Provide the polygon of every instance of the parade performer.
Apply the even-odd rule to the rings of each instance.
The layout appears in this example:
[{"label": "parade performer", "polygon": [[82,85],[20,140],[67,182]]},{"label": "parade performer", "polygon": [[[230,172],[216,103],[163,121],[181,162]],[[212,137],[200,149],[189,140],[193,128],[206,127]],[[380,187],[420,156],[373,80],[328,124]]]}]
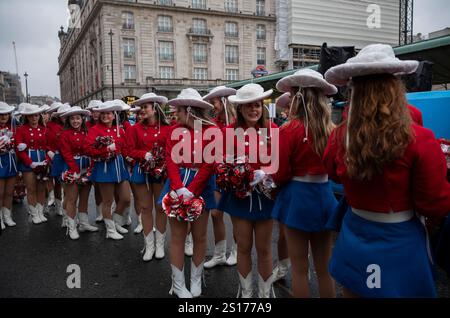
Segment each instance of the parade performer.
[{"label": "parade performer", "polygon": [[[156,259],[161,259],[165,257],[164,246],[166,233],[167,217],[163,212],[161,205],[157,204],[163,185],[164,177],[166,173],[165,160],[166,141],[170,127],[161,107],[167,103],[167,98],[163,96],[158,96],[152,92],[144,95],[132,104],[146,111],[146,115],[144,119],[130,128],[127,133],[127,139],[129,143],[129,150],[128,155],[134,159],[135,163],[130,181],[134,190],[134,197],[142,223],[145,248],[144,246],[143,261],[150,261],[154,255]],[[155,211],[155,233],[153,230],[154,226],[153,221],[153,208]]]},{"label": "parade performer", "polygon": [[[233,243],[228,260],[226,257],[226,233],[225,224],[223,218],[223,211],[215,209],[211,211],[211,216],[213,225],[215,244],[213,257],[203,265],[206,269],[214,267],[218,265],[236,265],[237,261],[237,249],[233,234]],[[202,98],[204,100],[210,103],[214,106],[215,122],[220,129],[224,128],[235,121],[235,115],[233,106],[228,103],[228,96],[237,94],[235,89],[223,86],[219,86],[211,90],[211,92]],[[216,189],[215,194],[216,202],[220,202],[220,190]]]},{"label": "parade performer", "polygon": [[27,192],[27,199],[29,211],[33,224],[39,224],[43,222],[47,222],[47,218],[43,215],[45,199],[46,184],[49,178],[49,164],[50,158],[46,156],[47,148],[46,133],[46,129],[43,125],[41,114],[42,110],[37,105],[25,104],[20,112],[23,117],[24,124],[17,129],[15,142],[16,144],[17,155],[19,159],[18,170],[22,172]]},{"label": "parade performer", "polygon": [[414,73],[418,66],[418,61],[402,61],[396,58],[393,50],[389,45],[375,44],[363,48],[356,57],[350,59],[344,64],[332,68],[324,75],[327,81],[336,85],[346,85],[349,81],[352,88],[348,119],[331,134],[324,156],[324,161],[330,176],[335,181],[343,184],[345,196],[349,206],[344,215],[341,230],[335,245],[329,267],[330,272],[334,279],[344,287],[344,297],[436,297],[436,291],[426,231],[418,216],[432,217],[445,216],[450,210],[450,186],[446,178],[447,169],[444,155],[437,140],[431,131],[412,122],[407,105],[405,89],[398,75]]},{"label": "parade performer", "polygon": [[[212,132],[211,129],[215,129],[220,132],[214,123],[208,118],[207,113],[213,109],[212,105],[204,101],[196,90],[189,88],[181,91],[177,98],[169,101],[169,104],[176,107],[176,113],[179,124],[171,127],[166,144],[166,154],[168,179],[162,191],[160,199],[171,199],[184,206],[194,201],[199,203],[198,197],[201,197],[205,204],[204,211],[194,210],[200,213],[191,218],[183,216],[186,211],[180,211],[179,215],[174,213],[174,209],[166,208],[165,213],[170,213],[169,218],[171,231],[170,252],[170,259],[172,271],[172,286],[170,293],[174,293],[180,298],[186,298],[199,297],[202,291],[201,285],[204,261],[207,244],[207,226],[209,213],[207,211],[215,208],[214,190],[213,163],[206,163],[203,155],[203,150],[212,141],[205,139],[205,134]],[[190,291],[186,288],[184,273],[184,250],[188,227],[190,222],[193,239],[193,254],[191,262]],[[175,146],[179,149],[180,144],[188,148],[175,151]],[[201,130],[194,129],[194,125],[201,125]]]},{"label": "parade performer", "polygon": [[13,192],[17,174],[17,161],[14,149],[15,129],[12,114],[15,108],[3,102],[0,102],[0,205],[0,223],[3,230],[5,226],[12,227],[17,225],[12,218],[12,214]]},{"label": "parade performer", "polygon": [[324,151],[330,134],[334,127],[331,118],[331,110],[327,96],[337,94],[337,88],[326,82],[321,74],[309,69],[304,69],[281,79],[277,84],[277,90],[283,92],[290,92],[291,99],[289,113],[289,121],[280,129],[279,170],[273,177],[279,189],[272,213],[273,218],[277,220],[285,226],[288,251],[292,266],[292,288],[294,297],[310,297],[309,283],[308,279],[309,265],[308,257],[310,245],[319,284],[319,293],[321,297],[335,297],[335,287],[327,267],[331,255],[332,239],[332,233],[326,230],[326,225],[330,216],[335,210],[337,203],[328,180],[327,172],[321,160]]},{"label": "parade performer", "polygon": [[[250,154],[250,146],[257,149],[257,162],[249,162],[254,172],[253,180],[250,180],[251,186],[247,194],[243,196],[229,191],[223,191],[218,208],[231,216],[234,231],[237,242],[237,265],[242,298],[251,298],[253,294],[253,285],[251,252],[253,245],[253,238],[254,234],[258,266],[258,296],[262,298],[269,298],[272,290],[272,259],[271,244],[273,223],[271,217],[271,213],[274,202],[261,192],[255,186],[266,177],[262,169],[260,149],[260,142],[270,151],[271,146],[270,135],[270,128],[276,128],[276,124],[270,124],[267,119],[268,115],[263,103],[264,99],[269,98],[272,94],[272,90],[266,91],[258,84],[247,84],[238,90],[236,94],[228,97],[229,101],[237,107],[236,123],[228,125],[225,129],[244,129],[243,136],[237,135],[234,142],[235,154],[243,153],[248,158]],[[255,131],[259,137],[256,145],[250,145],[249,131]],[[224,145],[230,141],[225,139]],[[225,138],[227,133],[223,132]],[[265,128],[266,133],[262,133]]]},{"label": "parade performer", "polygon": [[[127,197],[129,173],[126,169],[124,160],[126,145],[125,132],[119,126],[117,112],[121,111],[122,107],[113,101],[109,101],[92,110],[100,112],[99,123],[88,130],[88,134],[85,144],[84,153],[89,156],[95,161],[91,177],[92,181],[98,184],[101,195],[102,203],[102,212],[105,225],[107,229],[106,238],[110,238],[115,240],[124,239],[122,235],[129,231],[122,227],[123,221],[122,215],[127,204]],[[111,208],[114,198],[114,193],[116,189],[120,193],[115,212],[111,217]],[[126,198],[122,201],[122,197]]]},{"label": "parade performer", "polygon": [[85,124],[85,118],[90,112],[82,109],[78,106],[74,106],[62,115],[61,118],[66,118],[64,129],[61,134],[60,143],[60,151],[64,162],[62,172],[61,181],[63,182],[64,188],[67,218],[67,225],[69,237],[73,240],[78,239],[77,223],[75,219],[77,215],[77,205],[78,207],[78,223],[80,232],[95,232],[99,229],[89,224],[88,215],[88,200],[91,187],[90,178],[90,173],[91,165],[90,158],[84,154],[84,145],[87,135],[87,128]]}]

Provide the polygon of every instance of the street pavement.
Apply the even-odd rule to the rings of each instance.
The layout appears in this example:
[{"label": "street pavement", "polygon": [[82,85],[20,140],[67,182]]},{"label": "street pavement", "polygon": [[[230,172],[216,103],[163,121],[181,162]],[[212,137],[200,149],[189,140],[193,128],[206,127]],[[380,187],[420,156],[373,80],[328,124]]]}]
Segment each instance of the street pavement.
[{"label": "street pavement", "polygon": [[[51,298],[68,297],[114,297],[128,298],[145,297],[155,298],[172,297],[168,293],[171,286],[171,273],[168,255],[168,244],[166,240],[166,257],[162,260],[153,260],[147,263],[143,262],[140,253],[143,247],[143,236],[131,233],[136,224],[136,216],[132,214],[133,224],[129,227],[130,233],[121,241],[106,240],[104,223],[97,224],[100,229],[98,233],[80,233],[80,240],[72,241],[66,235],[66,230],[60,227],[62,217],[56,216],[52,207],[48,223],[34,225],[29,222],[25,203],[13,205],[13,216],[17,224],[15,228],[7,228],[0,237],[0,297],[47,297]],[[238,276],[235,267],[221,266],[205,271],[206,287],[203,287],[203,297],[216,298],[236,298],[238,286]],[[72,289],[68,288],[67,281],[73,272],[67,268],[72,264],[78,265],[81,273],[81,287]],[[439,295],[443,297],[449,297],[450,282],[444,273],[438,271],[437,279]],[[290,275],[286,279],[276,283],[274,287],[276,297],[289,297]],[[211,220],[208,229],[208,239],[207,260],[213,255],[213,236]],[[317,284],[313,269],[312,268],[310,284],[313,297],[318,297]],[[273,246],[274,259],[277,259],[277,250],[278,226],[274,225]],[[89,208],[91,223],[94,223],[95,215],[94,199],[91,192]],[[231,223],[229,217],[225,216],[228,238],[228,246],[231,246]],[[190,270],[190,257],[185,257],[185,271],[188,278]],[[337,290],[338,298],[342,295],[341,289],[338,285]],[[255,265],[256,256],[253,250],[253,260]]]}]

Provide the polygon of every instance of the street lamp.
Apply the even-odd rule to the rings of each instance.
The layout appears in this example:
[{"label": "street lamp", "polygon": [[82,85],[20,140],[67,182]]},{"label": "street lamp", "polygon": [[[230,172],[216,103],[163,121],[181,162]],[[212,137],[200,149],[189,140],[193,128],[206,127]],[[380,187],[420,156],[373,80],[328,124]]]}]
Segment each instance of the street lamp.
[{"label": "street lamp", "polygon": [[29,99],[28,88],[27,78],[28,76],[27,72],[25,72],[24,77],[25,77],[26,87],[26,102],[29,103]]},{"label": "street lamp", "polygon": [[115,99],[114,88],[114,78],[113,61],[113,47],[112,36],[115,34],[111,31],[113,30],[111,28],[110,31],[108,34],[110,37],[110,41],[111,59],[111,67],[112,85],[112,97],[113,101]]}]

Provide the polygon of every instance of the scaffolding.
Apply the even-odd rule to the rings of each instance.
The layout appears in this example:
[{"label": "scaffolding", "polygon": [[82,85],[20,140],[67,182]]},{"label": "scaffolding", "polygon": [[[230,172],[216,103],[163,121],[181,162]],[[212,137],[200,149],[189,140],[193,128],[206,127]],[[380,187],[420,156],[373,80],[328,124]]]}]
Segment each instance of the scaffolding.
[{"label": "scaffolding", "polygon": [[400,12],[399,17],[400,15],[399,36],[399,45],[405,45],[413,43],[413,18],[414,0],[400,0],[400,9],[399,7]]}]

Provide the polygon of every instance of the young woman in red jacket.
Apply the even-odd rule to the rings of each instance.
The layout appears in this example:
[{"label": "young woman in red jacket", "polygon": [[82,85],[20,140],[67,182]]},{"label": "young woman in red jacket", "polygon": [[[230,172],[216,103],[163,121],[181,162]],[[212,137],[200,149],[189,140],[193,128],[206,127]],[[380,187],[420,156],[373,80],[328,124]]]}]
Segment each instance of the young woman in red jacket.
[{"label": "young woman in red jacket", "polygon": [[[62,175],[70,174],[74,178],[70,181],[66,178],[62,178],[64,189],[67,218],[67,224],[69,236],[72,240],[77,240],[79,236],[75,219],[77,215],[77,205],[78,207],[78,222],[80,232],[95,232],[99,229],[90,225],[88,218],[88,202],[91,183],[86,181],[88,179],[85,175],[90,166],[90,158],[85,155],[83,147],[87,136],[87,129],[85,123],[85,117],[89,115],[89,111],[81,109],[79,106],[74,106],[60,117],[66,118],[64,129],[61,134],[60,145],[60,149],[61,155],[64,161]],[[86,178],[85,182],[79,183],[81,178]]]},{"label": "young woman in red jacket", "polygon": [[412,73],[417,69],[418,61],[402,61],[396,58],[393,50],[389,45],[375,44],[363,48],[356,57],[350,59],[344,64],[331,68],[325,75],[328,82],[338,85],[344,85],[351,81],[352,92],[347,121],[333,131],[324,154],[324,161],[331,179],[343,184],[348,208],[343,218],[341,230],[334,248],[329,268],[331,274],[344,288],[344,297],[436,297],[436,291],[426,231],[420,220],[421,216],[430,217],[446,216],[450,210],[450,185],[446,179],[447,168],[444,155],[437,140],[431,131],[412,122],[407,105],[405,89],[398,75]]},{"label": "young woman in red jacket", "polygon": [[[129,145],[129,150],[128,155],[135,160],[136,164],[134,165],[130,181],[134,190],[134,197],[142,222],[145,247],[143,255],[143,261],[150,261],[154,255],[156,259],[161,259],[165,257],[164,247],[166,232],[167,217],[163,212],[161,205],[157,204],[163,185],[163,176],[159,177],[155,177],[141,170],[141,164],[147,163],[155,161],[153,149],[164,150],[161,156],[165,154],[166,141],[170,127],[161,106],[167,103],[167,98],[163,96],[158,96],[153,93],[149,93],[143,95],[139,100],[133,103],[146,111],[146,116],[142,121],[137,123],[128,130],[127,137]],[[155,208],[155,225],[156,231],[153,233],[153,208]]]},{"label": "young woman in red jacket", "polygon": [[335,286],[327,267],[331,255],[332,239],[332,233],[326,229],[327,220],[337,206],[337,202],[332,192],[327,173],[321,159],[331,132],[334,126],[331,120],[331,109],[328,103],[327,95],[333,95],[337,93],[337,88],[324,80],[322,74],[309,69],[303,69],[280,80],[277,84],[277,90],[283,92],[290,92],[291,99],[288,122],[284,124],[280,130],[279,161],[279,169],[273,178],[279,189],[272,213],[273,218],[278,220],[285,228],[289,256],[292,266],[292,288],[294,297],[310,297],[308,274],[309,270],[309,254],[310,246],[319,283],[319,295],[326,298],[335,297]]},{"label": "young woman in red jacket", "polygon": [[17,174],[17,162],[14,147],[15,129],[12,114],[15,108],[3,102],[0,102],[0,218],[1,228],[4,229],[5,225],[11,227],[16,225],[12,218],[12,212],[13,192]]},{"label": "young woman in red jacket", "polygon": [[[226,235],[225,224],[223,218],[223,211],[215,209],[211,211],[211,216],[213,224],[215,244],[213,257],[203,265],[207,269],[212,268],[218,265],[227,265],[232,266],[237,264],[237,246],[233,237],[233,242],[229,257],[226,259]],[[214,121],[220,129],[222,129],[230,124],[234,123],[236,117],[233,106],[228,101],[228,96],[236,94],[236,89],[220,86],[211,90],[210,93],[203,97],[204,100],[211,103],[214,107],[215,116]],[[221,194],[219,189],[215,190],[216,203],[220,201]]]},{"label": "young woman in red jacket", "polygon": [[[203,155],[203,150],[211,141],[205,138],[205,133],[220,133],[216,125],[207,118],[207,112],[213,109],[212,105],[204,101],[196,90],[189,88],[181,91],[177,98],[169,101],[169,104],[176,107],[176,113],[179,124],[171,127],[166,144],[166,151],[168,180],[163,188],[159,202],[171,190],[176,191],[177,196],[185,201],[200,196],[205,200],[207,212],[216,206],[214,195],[213,163],[207,163]],[[209,213],[203,212],[194,222],[180,221],[175,218],[169,219],[171,229],[170,254],[170,259],[172,271],[172,287],[170,293],[174,293],[180,298],[186,298],[199,297],[202,291],[201,284],[205,254],[207,245],[207,227]],[[191,264],[190,290],[186,289],[184,273],[184,250],[188,227],[190,223],[193,240],[193,253]],[[190,150],[188,154],[178,147],[184,143],[190,143]],[[203,131],[196,131],[193,126],[200,123]],[[180,158],[180,151],[184,152]],[[202,154],[197,154],[200,150]],[[218,131],[209,131],[213,129]]]},{"label": "young woman in red jacket", "polygon": [[[126,138],[124,130],[120,128],[117,119],[117,112],[121,111],[122,107],[113,101],[109,101],[94,109],[100,113],[99,123],[90,129],[89,129],[85,144],[84,152],[95,161],[92,172],[91,180],[99,185],[102,201],[102,211],[103,217],[107,230],[106,238],[110,238],[116,240],[123,239],[123,235],[129,231],[122,227],[123,221],[123,212],[129,202],[127,199],[129,188],[129,174],[125,166],[124,158],[126,155]],[[111,207],[114,200],[114,195],[115,191],[119,191],[119,199],[116,205],[115,213],[111,216]]]},{"label": "young woman in red jacket", "polygon": [[27,191],[27,199],[29,210],[33,224],[39,224],[43,222],[47,222],[47,218],[43,215],[46,190],[46,183],[43,179],[38,180],[36,172],[37,170],[47,166],[50,159],[46,155],[47,150],[46,129],[43,125],[41,114],[43,110],[36,105],[24,104],[20,113],[24,119],[24,124],[16,130],[16,141],[17,154],[19,159],[18,170],[22,172]]}]

